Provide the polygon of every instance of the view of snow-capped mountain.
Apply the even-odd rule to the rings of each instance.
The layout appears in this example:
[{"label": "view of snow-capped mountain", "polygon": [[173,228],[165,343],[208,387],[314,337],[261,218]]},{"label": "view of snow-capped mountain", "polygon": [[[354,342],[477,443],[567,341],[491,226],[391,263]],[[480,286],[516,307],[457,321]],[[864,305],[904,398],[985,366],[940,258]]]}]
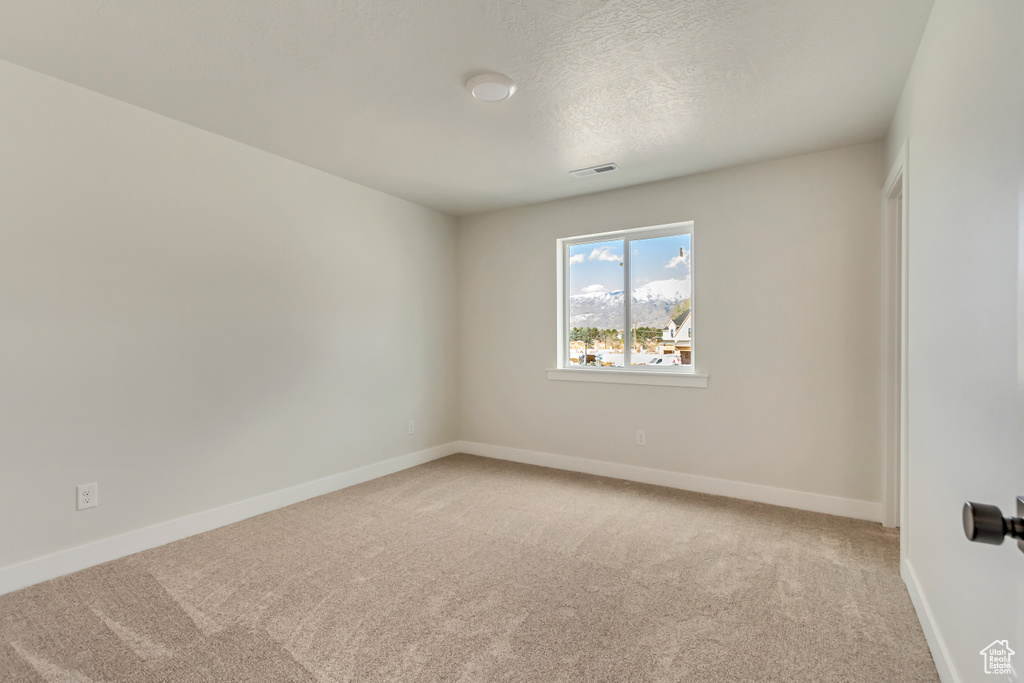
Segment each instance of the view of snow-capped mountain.
[{"label": "view of snow-capped mountain", "polygon": [[[690,276],[680,279],[670,279],[653,281],[638,288],[632,294],[632,311],[636,319],[637,326],[662,328],[668,324],[670,310],[677,304],[691,296]],[[585,293],[570,296],[570,326],[621,329],[623,320],[623,290],[611,292],[601,291]]]},{"label": "view of snow-capped mountain", "polygon": [[690,279],[688,275],[682,279],[673,279],[659,280],[648,283],[634,290],[632,301],[637,302],[654,301],[669,301],[672,305],[690,297]]}]

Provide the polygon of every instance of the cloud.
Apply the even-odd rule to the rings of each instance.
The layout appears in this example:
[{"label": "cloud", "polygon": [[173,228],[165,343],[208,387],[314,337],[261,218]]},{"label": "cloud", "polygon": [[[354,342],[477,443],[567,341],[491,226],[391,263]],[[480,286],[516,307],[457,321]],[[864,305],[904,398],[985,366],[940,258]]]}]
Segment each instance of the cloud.
[{"label": "cloud", "polygon": [[673,257],[665,266],[665,269],[676,268],[682,264],[687,269],[689,269],[690,263],[690,252],[686,251],[683,255]]},{"label": "cloud", "polygon": [[585,294],[594,293],[605,291],[605,286],[598,284],[594,284],[582,288],[581,292]]},{"label": "cloud", "polygon": [[595,260],[611,262],[622,262],[622,256],[614,254],[608,247],[603,247],[601,248],[595,248],[588,257],[589,260]]},{"label": "cloud", "polygon": [[582,263],[585,261],[585,256],[582,254],[576,254],[578,255],[571,256],[569,260],[570,265]]}]

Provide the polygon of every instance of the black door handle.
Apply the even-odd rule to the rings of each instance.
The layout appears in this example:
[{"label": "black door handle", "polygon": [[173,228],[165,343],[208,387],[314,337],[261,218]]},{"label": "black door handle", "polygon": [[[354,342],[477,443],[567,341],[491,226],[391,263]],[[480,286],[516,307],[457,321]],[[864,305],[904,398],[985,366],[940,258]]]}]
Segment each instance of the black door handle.
[{"label": "black door handle", "polygon": [[[965,502],[963,509],[963,524],[965,534],[970,541],[997,545],[1001,544],[1006,536],[1023,540],[1019,543],[1024,549],[1024,517],[1018,517],[1004,518],[1001,511],[997,506],[970,502]],[[1019,513],[1024,503],[1024,497],[1017,498]]]}]

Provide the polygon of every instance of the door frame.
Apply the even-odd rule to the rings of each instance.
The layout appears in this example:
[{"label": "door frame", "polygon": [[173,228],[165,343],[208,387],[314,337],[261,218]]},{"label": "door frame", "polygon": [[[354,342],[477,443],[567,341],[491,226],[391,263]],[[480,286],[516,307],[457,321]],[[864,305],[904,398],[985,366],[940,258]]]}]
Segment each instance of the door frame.
[{"label": "door frame", "polygon": [[900,528],[901,563],[906,554],[909,535],[908,523],[909,483],[908,413],[909,397],[908,368],[909,258],[908,143],[904,143],[893,164],[883,188],[884,272],[884,394],[885,434],[883,472],[883,526]]}]

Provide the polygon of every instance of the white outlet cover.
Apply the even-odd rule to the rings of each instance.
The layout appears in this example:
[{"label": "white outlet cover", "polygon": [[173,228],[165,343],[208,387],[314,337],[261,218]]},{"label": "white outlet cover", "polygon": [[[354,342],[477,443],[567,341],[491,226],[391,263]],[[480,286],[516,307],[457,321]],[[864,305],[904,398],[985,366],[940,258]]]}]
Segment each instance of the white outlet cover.
[{"label": "white outlet cover", "polygon": [[92,483],[90,484],[79,485],[76,487],[77,501],[77,510],[82,510],[98,506],[98,483]]}]

